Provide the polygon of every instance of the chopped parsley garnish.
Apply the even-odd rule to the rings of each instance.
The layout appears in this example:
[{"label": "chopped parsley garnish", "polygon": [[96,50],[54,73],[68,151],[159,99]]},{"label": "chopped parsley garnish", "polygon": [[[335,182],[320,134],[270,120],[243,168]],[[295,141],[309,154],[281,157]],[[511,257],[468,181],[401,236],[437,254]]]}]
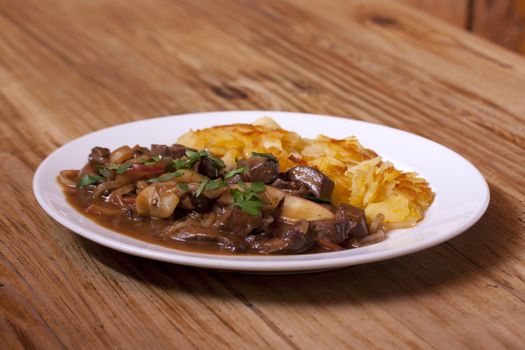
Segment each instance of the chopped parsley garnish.
[{"label": "chopped parsley garnish", "polygon": [[266,188],[264,183],[262,182],[252,182],[250,188],[250,190],[256,193],[264,192]]},{"label": "chopped parsley garnish", "polygon": [[195,193],[196,197],[199,197],[202,193],[204,190],[206,186],[209,181],[209,179],[207,178],[201,182]]},{"label": "chopped parsley garnish", "polygon": [[238,184],[242,191],[239,189],[232,189],[231,192],[233,199],[233,205],[238,207],[242,210],[246,212],[251,215],[258,216],[262,215],[261,209],[264,203],[257,195],[257,193],[265,192],[265,187],[264,183],[260,182],[254,182],[249,186],[241,180]]},{"label": "chopped parsley garnish", "polygon": [[257,193],[264,192],[266,188],[265,189],[265,184],[262,182],[252,182],[250,187],[243,181],[242,180],[238,182],[239,188],[240,186],[242,190],[246,192],[253,192]]},{"label": "chopped parsley garnish", "polygon": [[126,170],[132,166],[132,163],[127,162],[117,167],[116,172],[117,174],[121,174],[125,172]]},{"label": "chopped parsley garnish", "polygon": [[228,179],[238,174],[245,174],[247,170],[247,168],[245,167],[238,167],[240,168],[236,168],[230,171],[224,175],[224,179]]},{"label": "chopped parsley garnish", "polygon": [[197,162],[201,160],[206,158],[211,161],[211,162],[215,168],[220,169],[224,168],[226,166],[222,160],[211,155],[205,150],[198,151],[186,150],[185,156],[186,155],[187,159],[177,159],[172,162],[173,166],[177,169],[190,168]]},{"label": "chopped parsley garnish", "polygon": [[268,153],[264,153],[252,152],[252,156],[263,157],[271,159],[275,161],[277,161],[277,158],[272,154]]},{"label": "chopped parsley garnish", "polygon": [[263,201],[259,198],[255,192],[247,191],[249,192],[244,192],[238,189],[232,189],[231,192],[233,199],[233,205],[238,207],[242,210],[251,215],[256,216],[261,216],[262,214],[261,209],[263,205]]},{"label": "chopped parsley garnish", "polygon": [[132,162],[127,162],[120,165],[116,164],[110,164],[105,166],[101,166],[97,167],[99,173],[104,174],[105,171],[116,171],[117,174],[121,174],[125,172],[126,170],[132,166]]},{"label": "chopped parsley garnish", "polygon": [[162,160],[162,157],[158,155],[155,155],[150,158],[144,157],[144,156],[138,159],[137,162],[137,163],[148,166],[152,165]]},{"label": "chopped parsley garnish", "polygon": [[228,186],[227,185],[224,181],[217,179],[219,180],[212,180],[207,183],[206,186],[205,190],[207,191],[211,191],[224,187]]},{"label": "chopped parsley garnish", "polygon": [[157,155],[155,155],[150,158],[142,158],[138,159],[137,163],[144,165],[149,166],[153,165],[162,160],[162,157]]},{"label": "chopped parsley garnish", "polygon": [[172,179],[176,177],[179,177],[183,175],[183,172],[177,171],[175,172],[173,172],[165,174],[156,178],[153,178],[146,181],[150,183],[164,182]]},{"label": "chopped parsley garnish", "polygon": [[228,186],[227,185],[224,181],[218,179],[216,180],[211,180],[207,178],[203,181],[200,184],[196,191],[196,197],[198,197],[205,191],[211,191],[224,187]]},{"label": "chopped parsley garnish", "polygon": [[78,184],[77,183],[77,188],[80,188],[93,184],[103,181],[105,179],[101,176],[97,175],[85,175],[85,177],[84,175]]},{"label": "chopped parsley garnish", "polygon": [[330,204],[331,202],[330,200],[322,198],[318,198],[312,195],[304,195],[303,197],[306,199],[319,203],[326,203]]}]

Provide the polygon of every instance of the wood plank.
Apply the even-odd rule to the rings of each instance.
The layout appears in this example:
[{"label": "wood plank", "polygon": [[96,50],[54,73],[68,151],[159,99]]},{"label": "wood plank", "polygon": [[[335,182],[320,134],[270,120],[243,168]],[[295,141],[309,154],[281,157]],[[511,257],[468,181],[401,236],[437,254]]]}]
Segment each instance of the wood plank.
[{"label": "wood plank", "polygon": [[483,0],[476,0],[473,2],[472,29],[473,32],[512,50],[525,54],[525,0],[501,0],[497,1]]},{"label": "wood plank", "polygon": [[402,3],[420,10],[456,26],[462,28],[466,28],[469,8],[469,0],[443,0],[439,1],[429,0],[394,0],[397,2]]},{"label": "wood plank", "polygon": [[[525,85],[525,60],[411,8],[388,1],[238,1],[222,2],[206,1],[130,0],[123,2],[48,0],[45,5],[38,0],[0,1],[0,170],[7,185],[0,187],[0,332],[0,338],[10,347],[81,348],[174,348],[314,348],[324,349],[401,348],[519,348],[525,339],[522,330],[525,317],[524,213],[525,113],[521,92]],[[248,276],[188,268],[124,255],[79,238],[50,219],[37,205],[31,191],[31,175],[44,156],[63,143],[101,127],[158,115],[221,109],[281,109],[348,116],[400,128],[431,138],[459,152],[479,167],[490,183],[492,199],[487,212],[480,222],[456,239],[423,252],[388,261],[319,274],[291,276]]]}]

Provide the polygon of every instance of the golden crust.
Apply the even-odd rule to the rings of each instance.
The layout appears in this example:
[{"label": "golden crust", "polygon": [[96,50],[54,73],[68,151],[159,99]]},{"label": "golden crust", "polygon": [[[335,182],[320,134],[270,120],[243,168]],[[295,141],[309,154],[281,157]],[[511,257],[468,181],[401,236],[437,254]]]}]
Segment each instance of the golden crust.
[{"label": "golden crust", "polygon": [[206,149],[222,158],[228,167],[234,167],[237,159],[250,157],[252,152],[271,153],[279,160],[281,173],[298,164],[314,166],[334,180],[335,184],[332,200],[333,204],[348,203],[364,209],[369,222],[379,213],[384,214],[386,223],[394,223],[409,226],[423,219],[425,211],[433,201],[434,195],[429,186],[428,182],[415,174],[399,171],[390,162],[383,162],[376,153],[363,147],[354,136],[339,140],[321,135],[314,139],[301,138],[297,133],[282,129],[270,118],[262,118],[253,124],[237,124],[218,126],[200,130],[190,131],[180,137],[178,143],[197,149]]}]

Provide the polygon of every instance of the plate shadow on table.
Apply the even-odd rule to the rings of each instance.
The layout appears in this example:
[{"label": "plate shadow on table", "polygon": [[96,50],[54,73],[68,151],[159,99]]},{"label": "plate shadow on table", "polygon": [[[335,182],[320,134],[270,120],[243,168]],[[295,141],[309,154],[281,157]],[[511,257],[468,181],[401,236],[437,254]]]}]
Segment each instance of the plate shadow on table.
[{"label": "plate shadow on table", "polygon": [[[506,198],[504,192],[495,187],[491,187],[492,200],[484,216],[470,229],[457,238],[421,252],[381,262],[354,266],[338,270],[308,274],[292,275],[253,275],[213,271],[204,269],[181,266],[132,256],[103,247],[82,238],[77,238],[78,243],[98,261],[116,273],[125,275],[141,284],[170,293],[185,293],[197,297],[220,299],[236,299],[253,308],[253,303],[277,303],[298,304],[316,302],[326,304],[346,302],[363,302],[369,300],[388,300],[392,298],[396,300],[435,293],[442,287],[460,283],[478,283],[481,277],[490,275],[491,268],[500,265],[513,254],[513,245],[500,236],[518,231],[514,226],[520,224],[518,220],[509,220],[504,213],[511,213],[516,206]],[[493,283],[485,287],[494,287]]]}]

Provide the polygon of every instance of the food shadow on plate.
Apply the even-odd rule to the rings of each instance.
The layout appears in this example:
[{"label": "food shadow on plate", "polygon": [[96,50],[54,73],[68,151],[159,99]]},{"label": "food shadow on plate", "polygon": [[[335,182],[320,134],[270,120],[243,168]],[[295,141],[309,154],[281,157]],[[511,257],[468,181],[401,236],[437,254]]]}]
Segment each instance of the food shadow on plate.
[{"label": "food shadow on plate", "polygon": [[426,250],[406,256],[380,262],[353,266],[337,270],[307,274],[273,275],[253,275],[242,273],[222,272],[178,265],[132,256],[103,247],[79,237],[78,242],[99,262],[118,273],[125,275],[141,284],[149,284],[153,288],[175,293],[186,293],[196,297],[207,297],[223,299],[236,299],[248,306],[255,302],[272,302],[298,304],[316,301],[326,304],[346,302],[360,302],[368,300],[383,300],[435,293],[437,289],[445,285],[449,286],[458,283],[469,283],[480,278],[480,275],[489,276],[492,270],[514,255],[512,251],[514,245],[508,244],[510,234],[517,231],[514,226],[519,224],[519,220],[510,220],[504,213],[516,213],[517,209],[509,198],[505,198],[504,192],[495,187],[491,187],[492,199],[485,214],[478,223],[457,238]]}]

